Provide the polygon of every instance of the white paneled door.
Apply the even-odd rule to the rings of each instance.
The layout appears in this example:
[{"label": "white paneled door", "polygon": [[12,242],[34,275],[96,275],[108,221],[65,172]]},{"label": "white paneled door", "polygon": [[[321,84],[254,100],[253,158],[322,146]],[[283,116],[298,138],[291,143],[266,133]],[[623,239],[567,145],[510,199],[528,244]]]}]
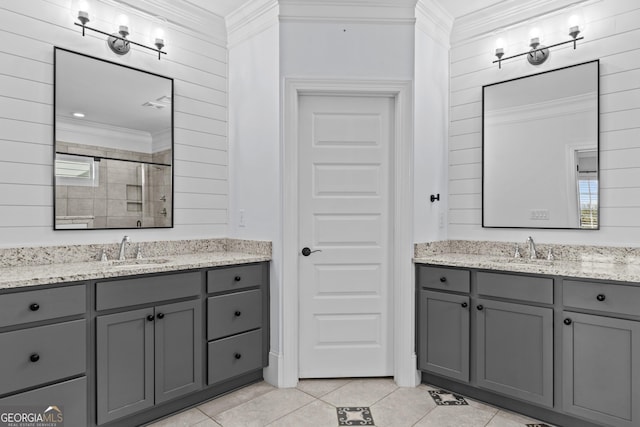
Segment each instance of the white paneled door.
[{"label": "white paneled door", "polygon": [[390,97],[358,96],[322,96],[302,95],[299,101],[299,172],[299,332],[299,378],[393,376],[392,305],[390,234],[392,229],[391,206],[391,148],[394,131],[394,100]]}]

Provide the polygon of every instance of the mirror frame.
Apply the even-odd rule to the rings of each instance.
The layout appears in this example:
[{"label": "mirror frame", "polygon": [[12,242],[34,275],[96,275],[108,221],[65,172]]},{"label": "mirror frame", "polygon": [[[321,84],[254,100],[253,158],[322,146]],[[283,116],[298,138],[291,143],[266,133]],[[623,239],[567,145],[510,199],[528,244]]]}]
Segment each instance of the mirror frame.
[{"label": "mirror frame", "polygon": [[[53,207],[52,211],[53,223],[53,231],[60,231],[120,230],[135,229],[174,229],[175,219],[175,125],[174,116],[175,112],[174,105],[175,98],[174,79],[160,74],[83,53],[60,47],[54,45],[53,64],[53,151],[52,181],[53,191]],[[117,66],[165,79],[170,84],[171,102],[170,121],[171,143],[171,194],[170,221],[169,225],[165,226],[131,227],[106,227],[84,228],[58,228],[56,221],[56,193],[57,189],[56,180],[56,155],[58,154],[56,149],[57,131],[57,77],[57,51],[62,51],[105,63],[110,65]],[[144,164],[154,164],[146,162],[138,162],[131,160],[106,157],[100,157],[100,159],[111,160]]]},{"label": "mirror frame", "polygon": [[[576,64],[544,71],[501,81],[482,86],[482,121],[481,125],[482,145],[482,157],[481,198],[482,202],[481,209],[481,224],[482,228],[499,229],[538,229],[594,231],[600,229],[601,219],[601,214],[600,203],[601,199],[600,188],[600,92],[600,68],[599,59],[596,59]],[[596,100],[596,113],[597,117],[596,126],[597,169],[596,173],[598,189],[598,208],[597,206],[598,222],[597,227],[592,228],[570,227],[553,227],[515,226],[485,225],[485,148],[486,144],[485,137],[485,89],[488,87],[524,79],[531,78],[542,75],[585,65],[592,63],[596,63],[596,89],[597,93]]]}]

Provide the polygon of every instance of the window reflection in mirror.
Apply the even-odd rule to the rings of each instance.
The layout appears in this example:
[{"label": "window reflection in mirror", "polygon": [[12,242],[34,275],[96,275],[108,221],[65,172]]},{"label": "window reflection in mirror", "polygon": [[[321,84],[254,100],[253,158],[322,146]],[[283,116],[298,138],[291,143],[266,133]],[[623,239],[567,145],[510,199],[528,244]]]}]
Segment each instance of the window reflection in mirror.
[{"label": "window reflection in mirror", "polygon": [[598,99],[599,61],[585,63],[485,86],[483,88],[483,200],[482,227],[543,228],[574,229],[598,229],[598,175],[599,117]]},{"label": "window reflection in mirror", "polygon": [[113,63],[55,47],[55,130],[54,134],[55,160],[55,214],[54,229],[83,229],[173,227],[173,206],[172,172],[173,156],[173,79]]}]

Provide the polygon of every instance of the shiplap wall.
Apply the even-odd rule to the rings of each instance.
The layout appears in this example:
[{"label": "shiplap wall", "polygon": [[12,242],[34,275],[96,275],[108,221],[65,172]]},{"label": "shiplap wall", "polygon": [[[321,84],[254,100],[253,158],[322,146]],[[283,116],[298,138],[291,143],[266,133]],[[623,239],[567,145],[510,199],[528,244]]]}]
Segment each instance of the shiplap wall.
[{"label": "shiplap wall", "polygon": [[[126,230],[133,240],[144,240],[219,237],[227,235],[228,184],[227,127],[227,52],[225,40],[214,40],[206,35],[173,24],[165,27],[168,54],[159,61],[153,52],[134,46],[128,56],[118,57],[109,50],[102,35],[89,31],[82,37],[80,28],[73,25],[77,11],[70,10],[70,0],[3,0],[0,4],[0,142],[0,245],[6,247],[119,241],[124,232],[120,230],[70,231],[53,231],[53,171],[53,46],[59,46],[174,78],[175,172],[175,220],[173,229],[143,230]],[[124,12],[130,17],[131,40],[149,44],[152,25],[150,17],[115,3],[93,1],[91,7],[91,25],[105,31],[115,28],[116,15]]]},{"label": "shiplap wall", "polygon": [[[569,39],[567,19],[573,11],[565,10],[534,19],[526,23],[458,43],[451,48],[450,76],[449,188],[448,239],[511,241],[524,241],[529,234],[540,242],[633,246],[640,246],[640,3],[636,0],[600,0],[585,2],[580,9],[586,24],[582,40],[575,51],[568,45],[552,49],[549,61],[538,67],[530,66],[523,57],[503,62],[502,69],[492,63],[495,40],[500,36],[507,41],[506,55],[528,50],[529,31],[534,25],[543,29],[546,45]],[[600,58],[600,230],[482,229],[481,224],[481,102],[483,85]],[[544,130],[532,129],[540,138],[544,138]],[[545,165],[540,165],[540,170],[543,174]]]}]

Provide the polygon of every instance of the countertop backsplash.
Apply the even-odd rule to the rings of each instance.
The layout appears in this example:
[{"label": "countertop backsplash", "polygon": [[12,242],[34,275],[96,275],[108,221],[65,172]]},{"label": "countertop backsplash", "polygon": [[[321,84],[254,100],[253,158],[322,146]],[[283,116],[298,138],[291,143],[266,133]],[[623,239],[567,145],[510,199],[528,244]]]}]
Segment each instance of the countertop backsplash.
[{"label": "countertop backsplash", "polygon": [[[265,241],[260,241],[221,238],[215,239],[180,240],[170,241],[129,241],[126,248],[126,258],[135,258],[139,244],[143,258],[150,258],[175,255],[221,252],[234,252],[271,257],[272,243]],[[109,260],[117,259],[120,243],[103,243],[99,244],[71,245],[15,248],[0,248],[0,268],[85,262],[95,261],[99,259],[99,254],[104,250]]]},{"label": "countertop backsplash", "polygon": [[[555,260],[571,262],[594,262],[623,264],[638,263],[640,259],[640,248],[579,245],[548,244],[535,242],[536,250],[538,259],[545,259],[550,248]],[[440,241],[414,244],[414,258],[422,258],[436,255],[449,254],[462,254],[513,257],[515,252],[515,246],[518,245],[520,253],[523,258],[528,257],[528,246],[526,242],[503,242],[481,241],[453,240],[449,241]]]}]

